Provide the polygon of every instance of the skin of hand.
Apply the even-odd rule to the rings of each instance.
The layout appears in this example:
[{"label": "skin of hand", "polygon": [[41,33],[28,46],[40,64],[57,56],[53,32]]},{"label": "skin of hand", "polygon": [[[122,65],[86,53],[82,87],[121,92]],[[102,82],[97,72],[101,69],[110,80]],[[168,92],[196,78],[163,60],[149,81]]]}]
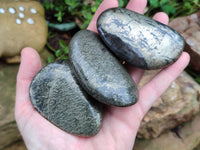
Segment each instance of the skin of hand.
[{"label": "skin of hand", "polygon": [[[33,48],[24,48],[21,53],[21,62],[17,78],[15,112],[15,116],[19,130],[24,140],[26,147],[30,150],[95,150],[131,150],[133,147],[135,138],[142,119],[154,102],[170,85],[189,63],[189,56],[187,53],[183,52],[177,61],[173,64],[163,69],[149,82],[139,90],[139,101],[133,106],[122,108],[111,106],[106,106],[102,127],[97,135],[90,137],[81,137],[70,134],[58,128],[45,119],[36,111],[31,103],[29,96],[29,87],[33,78],[42,67],[39,55]],[[109,8],[115,7],[119,6],[117,0],[104,0],[98,9],[93,19],[88,27],[89,30],[97,32],[96,23],[97,18],[101,12]],[[130,0],[126,8],[139,13],[143,12],[146,6],[147,2],[146,0]],[[131,66],[127,66],[127,69],[135,82],[138,83],[143,75],[144,70],[139,69]],[[164,13],[161,12],[154,15],[154,19],[163,23],[168,24],[168,16]]]}]

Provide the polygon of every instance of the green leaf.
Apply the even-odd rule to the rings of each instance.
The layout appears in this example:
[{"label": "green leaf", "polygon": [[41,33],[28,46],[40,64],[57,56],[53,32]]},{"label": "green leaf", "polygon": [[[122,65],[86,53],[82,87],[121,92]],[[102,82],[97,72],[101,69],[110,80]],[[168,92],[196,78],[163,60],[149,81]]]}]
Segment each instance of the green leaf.
[{"label": "green leaf", "polygon": [[59,44],[61,48],[66,48],[67,45],[66,44],[63,40],[59,40]]},{"label": "green leaf", "polygon": [[149,0],[150,5],[155,8],[158,8],[160,6],[159,1],[160,0]]},{"label": "green leaf", "polygon": [[193,2],[197,5],[199,5],[199,0],[193,0]]},{"label": "green leaf", "polygon": [[48,9],[53,10],[54,6],[55,5],[51,2],[48,1],[50,0],[45,0],[43,4],[45,9],[50,10]]},{"label": "green leaf", "polygon": [[68,56],[61,56],[60,59],[69,59]]},{"label": "green leaf", "polygon": [[76,0],[65,0],[65,4],[70,5],[68,6],[73,6],[73,8],[76,4]]},{"label": "green leaf", "polygon": [[90,12],[84,11],[82,11],[82,13],[84,17],[85,18],[89,20],[90,20],[94,17],[93,16]]},{"label": "green leaf", "polygon": [[95,2],[98,6],[99,5],[101,4],[103,0],[95,0]]},{"label": "green leaf", "polygon": [[118,3],[119,7],[125,7],[129,1],[130,0],[118,0]]},{"label": "green leaf", "polygon": [[73,15],[77,14],[76,13],[76,9],[75,11],[74,7],[68,7],[68,11]]},{"label": "green leaf", "polygon": [[57,17],[57,20],[60,22],[62,22],[62,18],[64,15],[65,14],[61,11],[60,11],[53,16]]},{"label": "green leaf", "polygon": [[60,49],[58,49],[55,54],[57,58],[58,57],[61,56],[62,52],[62,50]]},{"label": "green leaf", "polygon": [[185,2],[184,5],[185,8],[190,9],[192,8],[192,6],[189,2]]},{"label": "green leaf", "polygon": [[91,11],[94,13],[97,11],[98,7],[98,5],[93,5],[95,6],[91,7]]},{"label": "green leaf", "polygon": [[65,0],[65,3],[70,6],[75,7],[77,7],[79,4],[78,0]]},{"label": "green leaf", "polygon": [[66,47],[64,50],[64,54],[68,54],[69,52],[69,47]]},{"label": "green leaf", "polygon": [[48,27],[62,31],[68,31],[73,29],[77,27],[76,23],[74,22],[63,23],[59,24],[55,23],[52,23],[48,21],[46,21],[48,26]]},{"label": "green leaf", "polygon": [[170,14],[175,14],[176,12],[176,8],[170,5],[166,4],[167,5],[162,6],[162,11],[163,11],[169,15]]},{"label": "green leaf", "polygon": [[49,62],[47,63],[52,63],[54,60],[53,56],[49,56],[47,61]]},{"label": "green leaf", "polygon": [[86,29],[88,26],[90,22],[90,20],[85,21],[83,24],[82,24],[80,28],[82,29]]},{"label": "green leaf", "polygon": [[161,0],[160,4],[163,5],[167,4],[168,2],[169,4],[168,0]]},{"label": "green leaf", "polygon": [[119,7],[124,7],[124,0],[118,0],[118,3]]}]

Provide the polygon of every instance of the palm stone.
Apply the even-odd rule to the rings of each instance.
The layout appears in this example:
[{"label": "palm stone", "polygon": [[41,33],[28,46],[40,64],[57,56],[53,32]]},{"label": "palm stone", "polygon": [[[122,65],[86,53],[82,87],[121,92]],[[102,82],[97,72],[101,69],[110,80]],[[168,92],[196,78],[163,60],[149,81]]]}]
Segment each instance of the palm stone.
[{"label": "palm stone", "polygon": [[100,35],[102,39],[105,43],[116,56],[125,61],[137,67],[145,69],[159,69],[164,67],[176,61],[182,52],[184,45],[184,41],[181,35],[168,26],[154,20],[150,18],[127,9],[123,8],[112,8],[103,12],[99,17],[97,23],[97,28]]},{"label": "palm stone", "polygon": [[82,87],[92,96],[96,99],[105,104],[117,106],[121,107],[128,106],[132,105],[136,103],[138,98],[138,91],[136,86],[134,82],[130,76],[119,61],[110,53],[102,42],[98,34],[88,30],[82,30],[75,34],[70,43],[69,50],[69,57],[73,67],[76,76]]},{"label": "palm stone", "polygon": [[70,68],[69,62],[66,60],[60,60],[50,64],[44,67],[34,78],[30,86],[30,98],[33,105],[38,112],[48,120],[58,127],[70,133],[75,134],[81,136],[91,136],[96,134],[99,130],[101,125],[102,119],[102,105],[96,101],[91,98],[79,85],[76,80]]}]

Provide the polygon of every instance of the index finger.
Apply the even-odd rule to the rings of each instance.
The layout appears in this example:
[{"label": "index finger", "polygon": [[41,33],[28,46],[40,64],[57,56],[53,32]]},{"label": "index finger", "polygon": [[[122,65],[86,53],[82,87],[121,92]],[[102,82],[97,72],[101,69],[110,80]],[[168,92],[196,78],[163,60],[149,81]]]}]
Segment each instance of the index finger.
[{"label": "index finger", "polygon": [[116,0],[104,0],[99,7],[96,12],[95,15],[94,15],[92,20],[87,28],[87,29],[97,33],[97,29],[96,24],[98,17],[102,12],[110,8],[117,7],[118,7],[118,1]]},{"label": "index finger", "polygon": [[147,1],[145,0],[130,0],[126,7],[126,9],[128,9],[134,11],[138,13],[143,14],[145,8],[147,4]]}]

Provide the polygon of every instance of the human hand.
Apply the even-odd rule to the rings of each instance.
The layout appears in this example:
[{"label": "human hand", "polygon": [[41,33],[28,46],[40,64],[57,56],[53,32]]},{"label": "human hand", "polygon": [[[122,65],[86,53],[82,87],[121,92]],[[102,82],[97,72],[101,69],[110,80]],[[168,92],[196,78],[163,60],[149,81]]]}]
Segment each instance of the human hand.
[{"label": "human hand", "polygon": [[[85,138],[73,135],[63,131],[52,124],[44,118],[36,111],[31,103],[29,96],[29,87],[32,80],[35,75],[42,67],[38,53],[34,50],[30,48],[25,48],[21,54],[21,63],[17,78],[17,87],[16,96],[15,115],[17,124],[26,145],[29,150],[36,150],[40,149],[45,150],[72,150],[70,149],[85,150],[105,150],[109,149],[124,150],[132,149],[139,126],[142,119],[153,103],[168,87],[171,83],[183,70],[187,65],[189,61],[189,56],[187,53],[183,52],[179,59],[173,64],[162,70],[148,83],[141,88],[139,92],[139,101],[133,106],[122,108],[111,106],[106,106],[102,127],[97,135]],[[87,29],[97,32],[96,23],[97,18],[102,11],[109,8],[118,6],[117,0],[104,0]],[[127,9],[142,13],[146,5],[146,0],[131,0],[127,6]],[[140,80],[144,71],[140,69],[129,66],[127,66],[128,71],[137,84]],[[166,14],[162,13],[157,13],[154,17],[154,19],[163,23],[168,24],[168,18]]]}]

